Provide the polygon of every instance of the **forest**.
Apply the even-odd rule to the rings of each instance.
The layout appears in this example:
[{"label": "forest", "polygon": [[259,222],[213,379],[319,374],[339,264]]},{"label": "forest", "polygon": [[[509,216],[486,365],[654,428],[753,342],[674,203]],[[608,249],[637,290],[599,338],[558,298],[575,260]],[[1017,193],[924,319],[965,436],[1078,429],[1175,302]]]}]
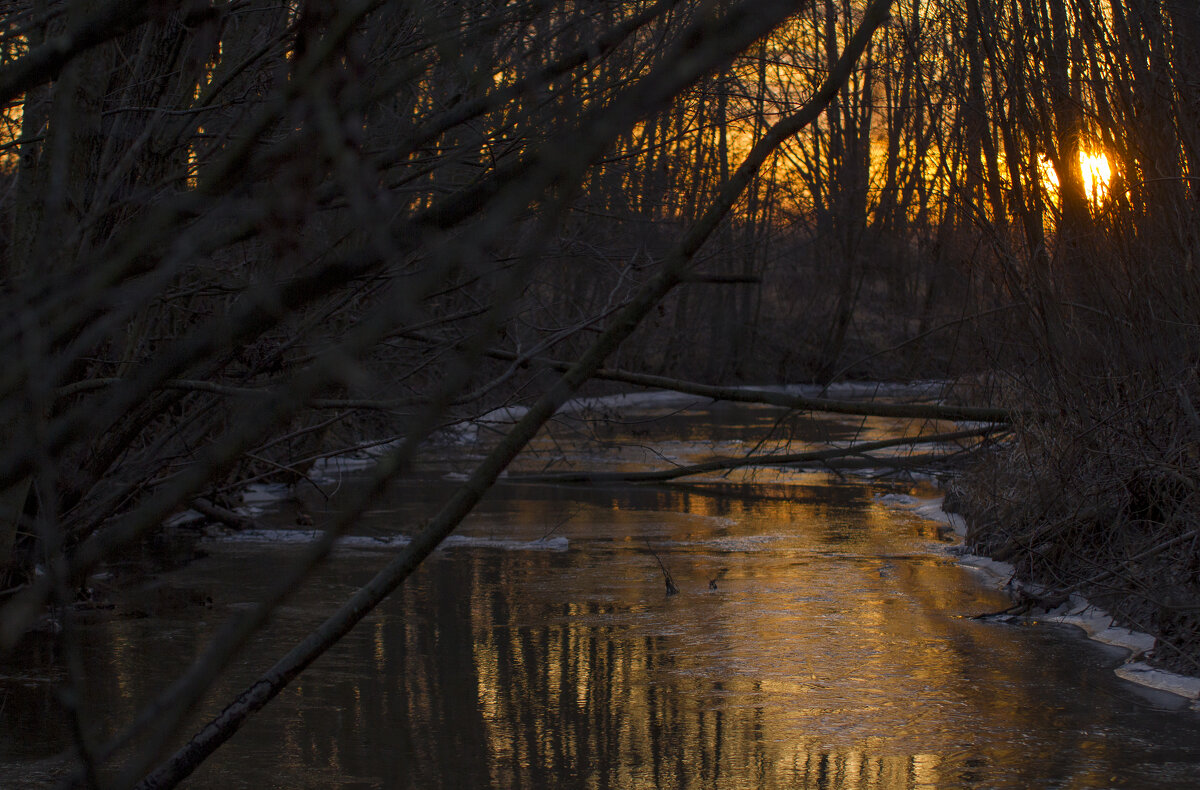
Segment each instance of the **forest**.
[{"label": "forest", "polygon": [[[253,481],[302,484],[317,459],[390,441],[367,486],[259,607],[229,621],[201,657],[125,731],[105,741],[79,722],[79,786],[173,787],[409,575],[461,521],[569,397],[649,387],[726,395],[733,386],[937,379],[944,396],[911,412],[989,427],[989,438],[947,479],[948,499],[969,521],[968,545],[1061,593],[1084,592],[1129,625],[1157,636],[1162,667],[1200,674],[1200,259],[1200,8],[1188,0],[570,0],[345,0],[11,0],[0,15],[0,342],[12,355],[0,371],[0,640],[11,650],[48,606],[70,610],[88,573],[152,540],[172,516],[191,507],[230,520],[236,492]],[[378,495],[410,472],[424,445],[446,427],[517,405],[521,414],[394,562],[177,753],[179,726],[223,670]],[[793,409],[847,408],[846,403],[795,401]]]}]

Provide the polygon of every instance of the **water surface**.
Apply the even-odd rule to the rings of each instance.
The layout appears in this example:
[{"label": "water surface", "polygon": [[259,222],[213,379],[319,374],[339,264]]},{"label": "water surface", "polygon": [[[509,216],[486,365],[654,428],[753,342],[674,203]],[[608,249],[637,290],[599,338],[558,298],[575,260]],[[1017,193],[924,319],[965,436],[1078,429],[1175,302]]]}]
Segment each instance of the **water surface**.
[{"label": "water surface", "polygon": [[[671,486],[502,485],[408,583],[250,723],[191,779],[196,788],[544,787],[585,788],[773,788],[1135,787],[1195,786],[1200,780],[1200,716],[1171,696],[1139,688],[1111,674],[1125,656],[1066,627],[1001,625],[965,618],[1006,602],[978,573],[957,565],[939,542],[935,525],[893,508],[882,495],[933,495],[922,482],[869,483],[828,474],[752,470]],[[109,728],[126,719],[200,649],[218,621],[257,599],[298,547],[219,537],[203,545],[208,556],[145,584],[143,616],[98,618],[82,625],[88,669],[87,710]],[[597,428],[567,420],[551,431],[517,471],[567,466],[634,469],[745,451],[917,429],[894,422],[783,420],[781,410],[745,407],[691,408],[674,403],[622,414],[622,421]],[[450,491],[454,478],[483,448],[459,444],[440,448],[418,474],[380,502],[328,565],[284,607],[217,690],[205,713],[211,714],[386,562],[401,536]],[[0,776],[27,776],[30,763],[66,748],[45,664],[51,649],[35,639],[19,658],[25,664],[2,679]],[[292,528],[293,504],[283,503],[261,517],[275,528]],[[667,597],[660,559],[682,591]],[[306,494],[306,505],[321,524],[323,500]],[[339,481],[341,496],[357,483],[349,476]]]}]

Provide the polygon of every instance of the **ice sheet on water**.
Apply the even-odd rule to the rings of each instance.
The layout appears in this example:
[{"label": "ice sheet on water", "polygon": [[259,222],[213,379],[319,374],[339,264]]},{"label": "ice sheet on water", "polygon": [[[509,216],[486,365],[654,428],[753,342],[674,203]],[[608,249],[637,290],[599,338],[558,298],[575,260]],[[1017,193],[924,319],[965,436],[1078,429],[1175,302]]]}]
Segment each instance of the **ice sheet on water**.
[{"label": "ice sheet on water", "polygon": [[[736,390],[778,392],[807,397],[823,397],[831,399],[894,398],[937,398],[946,386],[945,381],[918,381],[905,383],[883,382],[851,382],[835,384],[824,390],[818,385],[748,385],[731,388]],[[667,390],[649,390],[602,396],[587,396],[570,399],[556,413],[561,416],[583,417],[592,412],[604,412],[655,409],[678,409],[708,403],[710,399],[702,396]],[[529,410],[527,406],[513,405],[498,408],[479,416],[444,427],[431,437],[436,444],[475,444],[484,434],[502,431],[525,416]],[[313,469],[318,472],[350,471],[371,466],[377,453],[368,452],[319,460]]]},{"label": "ice sheet on water", "polygon": [[[251,529],[235,532],[212,532],[207,539],[217,543],[239,544],[303,545],[317,541],[323,533],[319,530],[281,529]],[[455,535],[451,535],[442,542],[442,548],[461,547],[521,551],[566,551],[569,547],[569,540],[561,536],[529,541],[512,539]],[[335,548],[366,550],[386,550],[404,547],[412,541],[408,536],[401,535],[379,536],[358,536],[353,535],[336,538]]]},{"label": "ice sheet on water", "polygon": [[[927,520],[943,523],[948,525],[961,537],[966,535],[966,522],[960,515],[943,510],[944,496],[925,498],[898,493],[875,494],[875,500],[890,507],[911,512]],[[964,557],[963,564],[979,564],[970,562]]]},{"label": "ice sheet on water", "polygon": [[431,436],[431,441],[437,444],[472,444],[477,441],[479,433],[479,425],[473,422],[467,421],[447,426]]},{"label": "ice sheet on water", "polygon": [[442,547],[456,547],[454,546],[489,548],[520,551],[566,551],[569,547],[569,538],[559,536],[527,541],[508,539],[478,537],[461,535],[451,535],[442,542]]},{"label": "ice sheet on water", "polygon": [[255,483],[247,486],[242,490],[241,495],[242,504],[234,507],[233,511],[242,516],[253,518],[275,509],[276,504],[289,496],[289,488],[286,484],[264,483]]},{"label": "ice sheet on water", "polygon": [[299,544],[312,542],[318,539],[322,533],[318,530],[287,530],[249,529],[236,532],[212,532],[206,537],[211,541],[227,543],[258,543]]},{"label": "ice sheet on water", "polygon": [[[1200,678],[1184,676],[1160,670],[1144,662],[1132,662],[1119,667],[1115,671],[1118,676],[1135,683],[1165,691],[1193,700],[1200,701]],[[1193,702],[1192,708],[1198,709],[1197,702]]]},{"label": "ice sheet on water", "polygon": [[932,521],[938,521],[949,525],[961,538],[966,536],[966,521],[962,516],[956,513],[949,513],[943,509],[943,498],[940,497],[932,500],[919,500],[914,512],[922,517]]},{"label": "ice sheet on water", "polygon": [[473,422],[486,425],[493,424],[514,423],[520,420],[528,413],[529,409],[524,406],[508,406],[495,409],[473,420]]},{"label": "ice sheet on water", "polygon": [[705,549],[717,552],[728,553],[759,552],[771,551],[774,544],[789,539],[787,535],[747,535],[743,536],[720,537],[697,540],[657,540],[652,544],[656,547],[691,549]]},{"label": "ice sheet on water", "polygon": [[[666,390],[648,390],[614,395],[580,397],[568,401],[559,410],[558,414],[576,414],[598,410],[680,407],[695,403],[705,403],[710,399],[698,395]],[[835,399],[878,397],[895,397],[921,398],[936,397],[946,387],[947,381],[930,381],[908,382],[850,382],[834,384],[824,390],[824,397]],[[747,385],[729,388],[744,391],[768,391],[808,397],[820,396],[823,388],[818,385],[798,384],[794,385]],[[512,415],[523,416],[526,410],[522,407],[509,407],[491,412],[478,420],[511,421]]]}]

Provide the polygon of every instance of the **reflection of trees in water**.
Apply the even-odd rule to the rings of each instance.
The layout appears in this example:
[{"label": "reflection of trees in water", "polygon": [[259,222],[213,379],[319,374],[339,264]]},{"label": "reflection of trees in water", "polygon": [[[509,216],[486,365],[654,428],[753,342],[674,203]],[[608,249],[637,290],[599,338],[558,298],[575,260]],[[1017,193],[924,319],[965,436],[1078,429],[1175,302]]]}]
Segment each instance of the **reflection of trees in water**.
[{"label": "reflection of trees in water", "polygon": [[[1034,665],[1010,633],[944,615],[964,608],[958,572],[930,556],[893,556],[904,541],[902,526],[859,485],[858,492],[820,500],[821,488],[790,499],[784,487],[762,487],[758,497],[744,497],[728,525],[686,516],[688,503],[715,496],[635,489],[599,492],[567,528],[578,548],[562,554],[450,549],[428,565],[231,745],[227,763],[215,760],[196,780],[216,784],[233,771],[305,789],[358,780],[400,787],[508,786],[741,787],[749,776],[762,787],[916,788],[928,783],[1028,776],[1028,787],[1121,763],[1120,749],[1087,733],[1115,725],[1114,706],[1100,701],[1078,732],[1061,698],[1041,699],[1013,672],[1059,673],[1065,690],[1080,681],[1067,644],[1045,665]],[[175,664],[204,644],[199,634],[158,619],[118,622],[97,631],[88,655],[99,684],[94,697],[118,718],[132,713],[162,679],[160,663]],[[654,565],[637,540],[612,545],[593,531],[602,515],[635,512],[640,508],[651,518],[620,523],[612,533],[618,539],[648,528],[663,543],[694,541],[670,553],[671,566],[690,583],[666,605]],[[357,555],[335,560],[312,593],[301,596],[287,613],[286,636],[300,633],[379,559]],[[568,500],[511,501],[501,512],[515,524],[545,521],[578,504]],[[736,538],[771,532],[812,539],[813,545],[747,553]],[[1064,730],[1051,759],[1029,762],[1026,739]],[[718,563],[730,570],[716,594],[703,587]],[[848,542],[830,540],[826,525],[833,519],[854,533]],[[139,649],[153,632],[164,632],[152,658]],[[244,557],[228,576],[232,595],[248,561]],[[885,578],[876,572],[887,553],[894,570]]]},{"label": "reflection of trees in water", "polygon": [[[422,3],[132,3],[122,0],[10,2],[0,34],[0,315],[0,346],[13,350],[0,389],[0,590],[29,598],[5,610],[6,642],[16,641],[44,605],[72,606],[75,588],[103,559],[128,552],[196,497],[230,497],[248,479],[303,480],[318,453],[374,435],[403,436],[377,486],[410,470],[416,446],[433,431],[516,401],[560,402],[611,357],[613,365],[707,380],[832,378],[848,372],[908,374],[1011,364],[1020,390],[1047,415],[1045,447],[1063,432],[1059,415],[1085,414],[1069,434],[1101,436],[1096,424],[1123,424],[1129,404],[1149,403],[1145,425],[1173,414],[1169,427],[1103,439],[1046,467],[1086,466],[1092,451],[1118,465],[1161,436],[1170,453],[1104,480],[1100,494],[1183,457],[1198,428],[1190,401],[1198,303],[1192,274],[1197,176],[1196,10],[1182,2],[943,0],[895,5],[852,2]],[[164,739],[272,610],[271,602],[220,640],[173,700],[137,726]],[[433,548],[530,438],[508,424],[511,447],[485,463],[420,551]],[[1110,174],[1107,194],[1087,196],[1083,152],[1104,151]],[[1120,509],[1169,527],[1189,519],[1162,516],[1157,490],[1175,491],[1170,476],[1149,486],[1150,506]],[[1193,626],[1153,599],[1143,613],[1171,630]],[[1161,601],[1195,598],[1186,573]],[[306,575],[300,566],[280,580],[279,601]],[[800,425],[781,425],[770,443],[804,436]],[[529,463],[558,460],[552,438]],[[565,359],[582,362],[566,380],[556,377]],[[360,515],[348,507],[337,529],[347,529]]]},{"label": "reflection of trees in water", "polygon": [[[510,555],[454,559],[430,569],[445,578],[403,594],[403,609],[428,615],[404,626],[390,613],[377,644],[386,645],[385,684],[380,715],[397,730],[385,729],[383,748],[395,747],[403,757],[392,779],[414,786],[452,786],[464,776],[500,786],[701,787],[739,786],[750,776],[766,787],[914,787],[946,776],[944,763],[931,755],[896,753],[894,744],[834,748],[800,729],[766,697],[786,691],[743,676],[709,657],[702,675],[684,637],[630,633],[627,616],[643,604],[530,602],[528,589],[545,573],[572,573],[566,561],[537,561]],[[1002,704],[1019,718],[1022,704],[1014,698]],[[447,764],[461,771],[452,777],[435,773]],[[983,760],[990,765],[1006,758],[998,753]],[[451,657],[445,651],[465,648],[464,656]],[[982,664],[982,653],[963,656]],[[361,642],[363,658],[373,647]]]}]

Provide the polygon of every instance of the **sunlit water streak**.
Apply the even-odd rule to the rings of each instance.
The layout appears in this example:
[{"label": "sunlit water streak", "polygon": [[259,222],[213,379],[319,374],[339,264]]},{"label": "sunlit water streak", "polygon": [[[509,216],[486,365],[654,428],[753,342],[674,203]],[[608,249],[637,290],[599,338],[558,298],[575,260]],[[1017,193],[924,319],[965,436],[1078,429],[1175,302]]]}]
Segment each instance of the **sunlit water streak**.
[{"label": "sunlit water streak", "polygon": [[[627,788],[758,788],[1157,787],[1194,785],[1200,772],[1200,718],[1169,696],[1140,689],[1112,676],[1123,654],[1086,640],[1074,629],[988,624],[963,617],[1004,605],[1003,597],[940,549],[934,525],[891,508],[883,493],[932,493],[918,485],[879,487],[822,475],[758,471],[673,487],[502,485],[402,589],[255,719],[192,779],[199,788],[534,787]],[[91,679],[87,704],[97,720],[121,722],[195,654],[219,620],[257,599],[306,538],[298,532],[289,543],[214,538],[204,545],[210,556],[158,580],[142,594],[148,617],[100,619],[83,627]],[[374,572],[424,512],[446,494],[465,448],[448,447],[413,481],[379,504],[320,574],[281,610],[202,713],[209,715]],[[614,445],[623,439],[658,447],[667,436],[684,463],[733,447],[780,417],[774,409],[721,409],[672,417],[659,427],[633,422],[586,438],[546,440],[525,467],[539,469],[553,453],[567,464],[636,468],[655,462]],[[11,777],[67,744],[56,728],[50,683],[15,673],[2,679],[0,777]],[[797,442],[884,435],[896,424],[835,422],[786,426]],[[666,565],[682,592],[668,597],[654,552]],[[210,594],[215,604],[172,606],[164,590],[190,601]],[[285,504],[274,518],[284,528],[291,515]]]}]

